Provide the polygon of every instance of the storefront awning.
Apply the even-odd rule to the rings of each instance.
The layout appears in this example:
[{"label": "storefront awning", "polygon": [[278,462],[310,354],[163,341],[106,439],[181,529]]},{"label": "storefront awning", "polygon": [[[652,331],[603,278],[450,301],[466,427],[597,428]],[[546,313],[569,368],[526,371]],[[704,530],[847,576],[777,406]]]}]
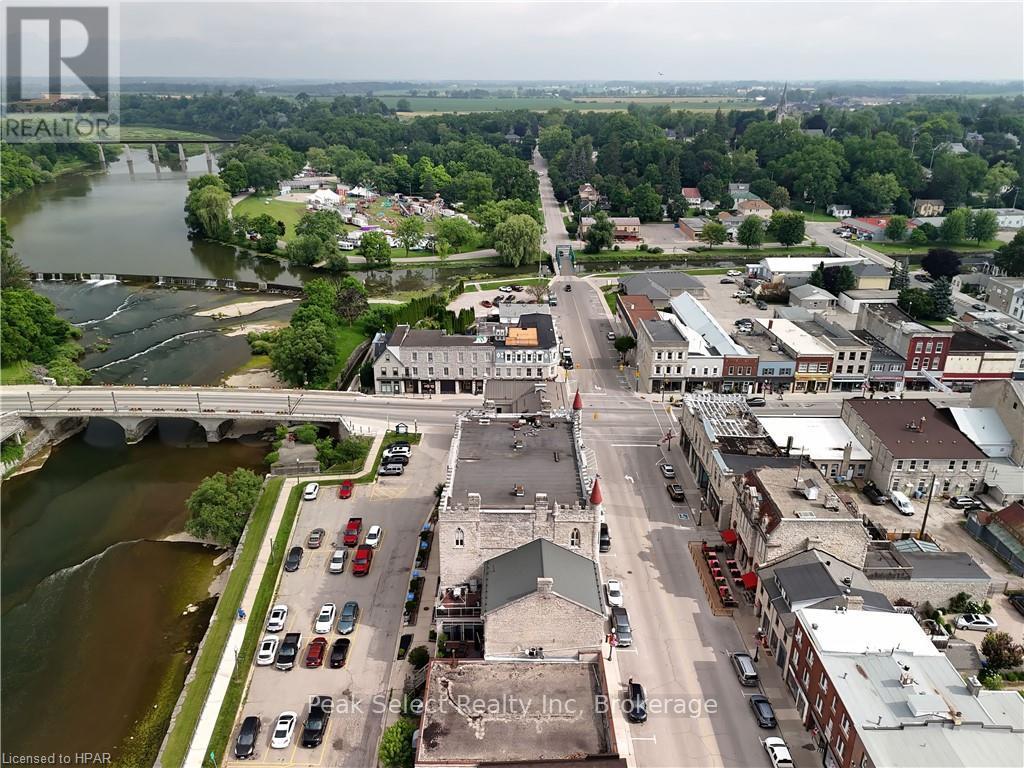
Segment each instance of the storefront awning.
[{"label": "storefront awning", "polygon": [[738,537],[736,531],[733,529],[725,529],[721,534],[723,541],[727,544],[732,544],[736,543]]},{"label": "storefront awning", "polygon": [[756,588],[758,581],[756,573],[752,572],[748,572],[741,577],[744,588],[751,590]]}]

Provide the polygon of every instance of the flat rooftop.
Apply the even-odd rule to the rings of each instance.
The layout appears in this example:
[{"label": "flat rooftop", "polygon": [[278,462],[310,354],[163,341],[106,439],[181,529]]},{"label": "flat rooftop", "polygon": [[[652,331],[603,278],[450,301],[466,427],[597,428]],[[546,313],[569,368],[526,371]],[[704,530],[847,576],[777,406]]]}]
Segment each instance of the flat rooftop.
[{"label": "flat rooftop", "polygon": [[604,694],[600,662],[537,663],[524,661],[506,662],[433,660],[429,666],[416,764],[472,764],[476,763],[579,759],[586,756],[613,756],[614,742],[607,717],[597,706]]},{"label": "flat rooftop", "polygon": [[864,330],[853,330],[851,333],[872,348],[872,352],[871,359],[873,363],[886,363],[905,362],[905,358],[887,346],[881,340]]},{"label": "flat rooftop", "polygon": [[[458,455],[451,488],[451,502],[466,503],[468,493],[480,493],[482,509],[516,509],[532,504],[537,493],[547,494],[549,502],[567,505],[585,502],[579,477],[571,426],[564,418],[535,417],[530,422],[493,418],[483,420],[471,418],[462,421]],[[515,485],[523,485],[524,495],[518,498],[512,491]]]},{"label": "flat rooftop", "polygon": [[[763,333],[756,333],[746,334],[736,333],[735,338],[742,340],[742,345],[752,353],[759,355],[760,361],[785,361],[794,362],[792,358],[785,353],[772,338]],[[773,351],[772,347],[777,347]]]},{"label": "flat rooftop", "polygon": [[[766,467],[754,471],[758,479],[768,493],[783,519],[850,519],[851,513],[839,502],[838,497],[830,487],[828,482],[819,471],[809,466],[784,468]],[[817,498],[809,499],[801,489],[814,485],[818,488]]]},{"label": "flat rooftop", "polygon": [[842,461],[847,443],[852,445],[850,460],[864,462],[871,459],[871,454],[860,442],[840,417],[806,416],[771,416],[758,419],[777,445],[785,446],[791,437],[793,444],[793,455],[802,454],[816,461]]},{"label": "flat rooftop", "polygon": [[833,356],[833,351],[820,341],[792,321],[783,319],[772,319],[756,318],[754,326],[755,330],[774,335],[779,341],[794,350],[797,354],[828,357]]}]

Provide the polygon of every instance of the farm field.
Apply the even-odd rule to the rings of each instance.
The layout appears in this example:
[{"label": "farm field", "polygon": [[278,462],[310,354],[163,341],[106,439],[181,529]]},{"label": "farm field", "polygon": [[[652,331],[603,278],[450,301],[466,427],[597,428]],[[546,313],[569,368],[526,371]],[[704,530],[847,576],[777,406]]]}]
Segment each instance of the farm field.
[{"label": "farm field", "polygon": [[700,110],[735,109],[756,109],[762,105],[751,100],[703,98],[696,97],[582,97],[571,100],[556,98],[508,98],[490,97],[477,99],[469,98],[390,96],[377,97],[390,107],[395,108],[399,100],[403,99],[409,103],[410,111],[401,113],[402,117],[451,112],[481,112],[521,110],[544,111],[555,109],[588,111],[625,110],[632,103],[649,106],[668,105],[681,109]]}]

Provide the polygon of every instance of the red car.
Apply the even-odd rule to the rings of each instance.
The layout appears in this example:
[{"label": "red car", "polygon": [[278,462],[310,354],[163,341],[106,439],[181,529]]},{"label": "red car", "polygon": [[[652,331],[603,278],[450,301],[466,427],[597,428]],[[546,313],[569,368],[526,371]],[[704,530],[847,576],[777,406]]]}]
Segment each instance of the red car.
[{"label": "red car", "polygon": [[350,517],[343,534],[343,542],[345,546],[353,547],[358,545],[362,526],[362,517]]},{"label": "red car", "polygon": [[327,646],[327,640],[323,637],[317,637],[310,642],[305,659],[304,666],[308,668],[317,668],[322,666],[325,658]]},{"label": "red car", "polygon": [[339,486],[338,497],[342,499],[347,499],[351,498],[354,486],[353,481],[349,480],[343,480]]},{"label": "red car", "polygon": [[353,559],[352,572],[354,576],[363,576],[368,574],[371,566],[373,555],[373,548],[367,545],[362,545],[357,548]]}]

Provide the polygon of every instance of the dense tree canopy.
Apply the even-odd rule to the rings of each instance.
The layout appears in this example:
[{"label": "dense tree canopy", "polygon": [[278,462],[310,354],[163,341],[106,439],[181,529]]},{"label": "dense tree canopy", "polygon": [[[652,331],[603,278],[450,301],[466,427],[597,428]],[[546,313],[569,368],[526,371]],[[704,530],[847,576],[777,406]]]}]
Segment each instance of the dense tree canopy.
[{"label": "dense tree canopy", "polygon": [[225,547],[236,545],[241,536],[249,516],[259,497],[263,481],[249,469],[239,468],[229,475],[217,473],[204,479],[186,501],[190,516],[185,525],[186,531],[199,538],[211,540]]}]

